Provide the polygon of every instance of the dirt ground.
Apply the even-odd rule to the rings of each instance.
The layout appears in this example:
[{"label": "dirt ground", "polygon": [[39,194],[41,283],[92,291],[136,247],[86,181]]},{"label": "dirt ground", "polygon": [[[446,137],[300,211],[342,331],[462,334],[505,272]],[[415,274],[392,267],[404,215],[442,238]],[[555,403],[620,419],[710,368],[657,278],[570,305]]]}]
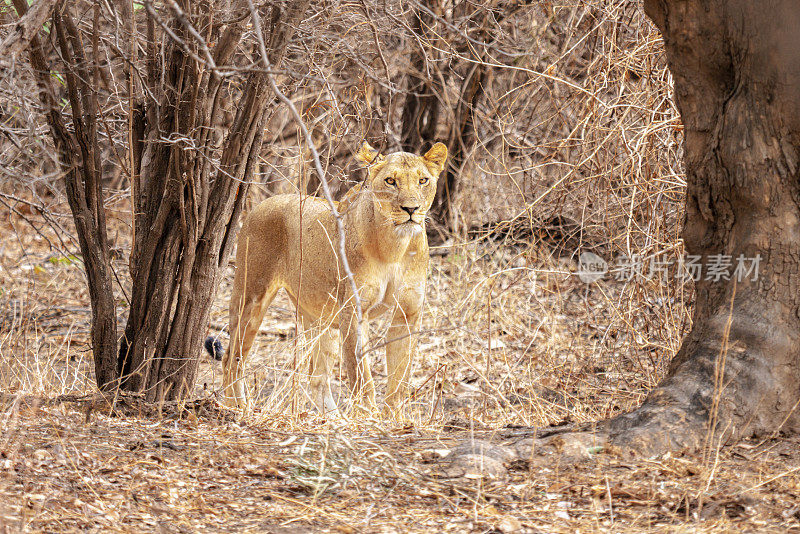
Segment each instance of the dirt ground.
[{"label": "dirt ground", "polygon": [[598,451],[581,464],[560,463],[558,456],[530,461],[521,458],[509,463],[507,472],[497,477],[451,476],[440,458],[460,442],[474,438],[503,443],[519,441],[522,430],[506,428],[488,431],[430,431],[409,425],[394,427],[370,420],[348,425],[311,417],[301,422],[272,420],[269,425],[238,423],[208,400],[180,408],[173,406],[151,407],[132,397],[118,399],[112,413],[108,403],[81,397],[47,400],[37,397],[3,397],[3,436],[0,464],[0,526],[7,532],[361,532],[485,532],[800,531],[800,458],[797,438],[747,442],[715,452],[709,457],[624,458],[611,452]]}]

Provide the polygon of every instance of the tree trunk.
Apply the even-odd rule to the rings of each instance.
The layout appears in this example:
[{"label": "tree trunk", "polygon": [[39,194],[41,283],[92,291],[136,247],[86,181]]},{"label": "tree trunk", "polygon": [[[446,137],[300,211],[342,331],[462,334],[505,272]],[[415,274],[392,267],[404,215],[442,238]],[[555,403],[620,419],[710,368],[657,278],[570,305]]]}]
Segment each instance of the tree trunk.
[{"label": "tree trunk", "polygon": [[26,2],[23,6],[18,7],[18,2],[14,1],[15,9],[20,17],[6,37],[0,44],[0,68],[5,68],[9,66],[8,60],[17,56],[29,47],[35,38],[39,47],[38,34],[46,20],[51,16],[56,0],[40,0],[29,8]]},{"label": "tree trunk", "polygon": [[[477,48],[472,42],[466,43],[466,52],[472,61],[464,65],[466,71],[459,90],[456,109],[452,111],[449,123],[443,128],[441,100],[452,69],[442,72],[433,72],[437,69],[435,61],[440,54],[442,25],[437,23],[437,18],[442,17],[444,8],[441,2],[426,2],[413,12],[411,26],[414,36],[415,47],[410,56],[410,65],[413,70],[407,78],[406,96],[402,113],[401,144],[404,151],[418,152],[438,141],[437,137],[444,130],[450,154],[447,167],[438,183],[436,199],[431,211],[432,218],[439,225],[450,230],[454,230],[453,209],[460,190],[460,179],[466,160],[476,141],[474,114],[484,94],[484,89],[490,70],[486,62],[486,49]],[[486,42],[491,40],[491,27],[505,16],[506,12],[490,17],[488,11],[473,27],[478,40]],[[464,5],[459,8],[466,11],[465,16],[471,22],[477,10],[474,6]],[[458,35],[459,42],[464,38]]]},{"label": "tree trunk", "polygon": [[448,143],[450,152],[447,165],[437,185],[437,192],[435,204],[431,210],[435,220],[452,231],[455,225],[453,208],[461,188],[461,177],[467,158],[474,147],[477,140],[474,115],[484,94],[484,85],[488,79],[489,68],[483,61],[483,57],[478,57],[471,48],[475,61],[462,85],[460,97],[454,115],[454,123],[451,127]]},{"label": "tree trunk", "polygon": [[42,21],[51,11],[53,3],[39,2],[27,17],[28,7],[26,0],[14,0],[14,5],[23,22],[32,20],[40,26],[24,34],[29,46],[30,61],[37,78],[39,93],[63,172],[67,199],[72,213],[87,278],[92,313],[91,324],[91,341],[93,350],[96,381],[100,388],[105,390],[114,387],[117,338],[116,317],[101,178],[100,151],[97,132],[97,92],[92,88],[98,86],[98,6],[94,5],[94,15],[90,47],[85,43],[66,6],[58,5],[52,14],[54,43],[58,48],[63,65],[58,68],[64,72],[73,125],[69,129],[62,115],[62,107],[56,96],[42,44],[37,35]]},{"label": "tree trunk", "polygon": [[[687,177],[687,201],[684,237],[687,254],[702,256],[703,278],[697,282],[693,328],[669,367],[668,376],[652,391],[639,409],[608,422],[606,428],[613,441],[650,454],[668,449],[695,449],[749,436],[800,430],[800,236],[800,183],[798,179],[800,152],[800,13],[794,0],[751,2],[740,0],[645,0],[646,11],[663,33],[669,66],[675,81],[675,97],[685,125],[685,157]],[[733,276],[739,258],[761,258],[757,275]],[[716,279],[707,267],[731,257],[730,279]]]},{"label": "tree trunk", "polygon": [[[221,35],[216,35],[213,13],[203,11],[202,4],[186,1],[178,2],[183,14],[176,12],[170,29],[184,44],[171,40],[164,55],[163,67],[153,63],[158,51],[151,49],[148,73],[149,90],[158,100],[145,113],[143,147],[136,179],[135,237],[130,262],[133,283],[130,312],[119,354],[119,371],[124,389],[144,392],[149,400],[184,398],[192,389],[196,377],[198,358],[206,331],[211,301],[235,241],[239,218],[260,151],[268,104],[272,96],[265,71],[253,71],[247,76],[232,127],[224,141],[217,170],[213,165],[215,147],[212,139],[223,79],[195,58],[203,56],[201,44],[193,36],[185,20],[219,43],[212,50],[215,65],[226,65],[242,35],[246,24],[227,25]],[[290,3],[286,9],[276,4],[270,13],[268,52],[272,66],[279,64],[288,43],[309,2]],[[154,11],[150,11],[148,34],[153,32]],[[188,44],[193,54],[184,52]]]}]

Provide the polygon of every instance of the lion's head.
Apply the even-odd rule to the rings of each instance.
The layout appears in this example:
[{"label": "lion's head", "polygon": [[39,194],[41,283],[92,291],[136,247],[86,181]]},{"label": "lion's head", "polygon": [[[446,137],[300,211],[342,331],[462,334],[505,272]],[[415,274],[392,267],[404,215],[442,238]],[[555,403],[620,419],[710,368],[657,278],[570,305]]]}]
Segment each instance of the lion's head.
[{"label": "lion's head", "polygon": [[448,152],[444,143],[437,143],[422,156],[404,152],[381,155],[365,141],[355,157],[368,166],[368,177],[364,185],[365,189],[371,191],[375,208],[394,228],[401,235],[416,234],[422,230],[427,213],[433,202],[437,188],[438,178],[445,166]]}]

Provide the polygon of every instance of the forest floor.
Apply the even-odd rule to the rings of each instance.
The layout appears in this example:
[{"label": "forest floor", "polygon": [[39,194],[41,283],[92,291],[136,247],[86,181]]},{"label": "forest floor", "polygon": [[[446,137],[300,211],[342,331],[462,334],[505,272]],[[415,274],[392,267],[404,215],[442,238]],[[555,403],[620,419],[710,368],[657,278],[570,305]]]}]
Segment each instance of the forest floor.
[{"label": "forest floor", "polygon": [[132,397],[118,399],[112,416],[107,403],[91,398],[44,399],[37,397],[5,397],[3,405],[3,435],[0,456],[0,528],[4,532],[340,532],[485,532],[800,531],[800,442],[797,438],[747,442],[723,449],[706,461],[700,456],[633,459],[602,450],[580,463],[561,463],[556,455],[542,462],[516,459],[500,477],[453,476],[440,458],[460,442],[475,438],[506,444],[518,439],[516,429],[431,431],[414,427],[379,424],[339,425],[312,418],[300,424],[287,420],[283,429],[275,420],[269,425],[238,423],[211,402],[198,402],[181,413],[174,407],[152,407]]},{"label": "forest floor", "polygon": [[[354,415],[345,408],[342,415],[322,417],[309,407],[303,392],[305,355],[291,305],[281,296],[271,308],[248,364],[255,411],[242,420],[217,405],[220,364],[202,355],[195,401],[149,405],[136,395],[100,398],[93,385],[88,335],[90,313],[80,260],[64,252],[52,233],[30,231],[28,221],[38,221],[36,212],[0,215],[0,489],[0,532],[485,532],[800,531],[800,440],[779,435],[721,447],[712,440],[701,454],[634,458],[614,449],[589,446],[577,456],[534,450],[533,428],[600,420],[635,406],[661,376],[688,325],[689,298],[653,281],[645,293],[632,294],[625,284],[606,279],[589,286],[577,279],[569,262],[541,259],[536,250],[466,242],[434,258],[413,380],[415,395],[402,420]],[[505,445],[485,469],[461,470],[450,459],[465,443]],[[210,333],[225,332],[231,269],[213,305]],[[121,322],[126,312],[125,261],[114,259],[121,285],[116,288]],[[371,351],[377,385],[385,384],[381,350]],[[378,320],[373,333],[378,343],[386,322]]]}]

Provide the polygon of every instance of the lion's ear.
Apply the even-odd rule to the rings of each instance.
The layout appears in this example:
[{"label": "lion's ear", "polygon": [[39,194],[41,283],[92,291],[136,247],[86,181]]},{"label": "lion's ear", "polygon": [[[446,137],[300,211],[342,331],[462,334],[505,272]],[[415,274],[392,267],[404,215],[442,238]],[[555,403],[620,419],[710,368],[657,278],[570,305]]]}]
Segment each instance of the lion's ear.
[{"label": "lion's ear", "polygon": [[447,147],[442,142],[438,142],[431,147],[431,148],[422,158],[427,162],[437,175],[443,171],[446,164],[448,153]]},{"label": "lion's ear", "polygon": [[355,156],[356,160],[368,165],[382,161],[385,158],[379,154],[378,150],[374,149],[368,142],[364,141],[359,150]]}]

